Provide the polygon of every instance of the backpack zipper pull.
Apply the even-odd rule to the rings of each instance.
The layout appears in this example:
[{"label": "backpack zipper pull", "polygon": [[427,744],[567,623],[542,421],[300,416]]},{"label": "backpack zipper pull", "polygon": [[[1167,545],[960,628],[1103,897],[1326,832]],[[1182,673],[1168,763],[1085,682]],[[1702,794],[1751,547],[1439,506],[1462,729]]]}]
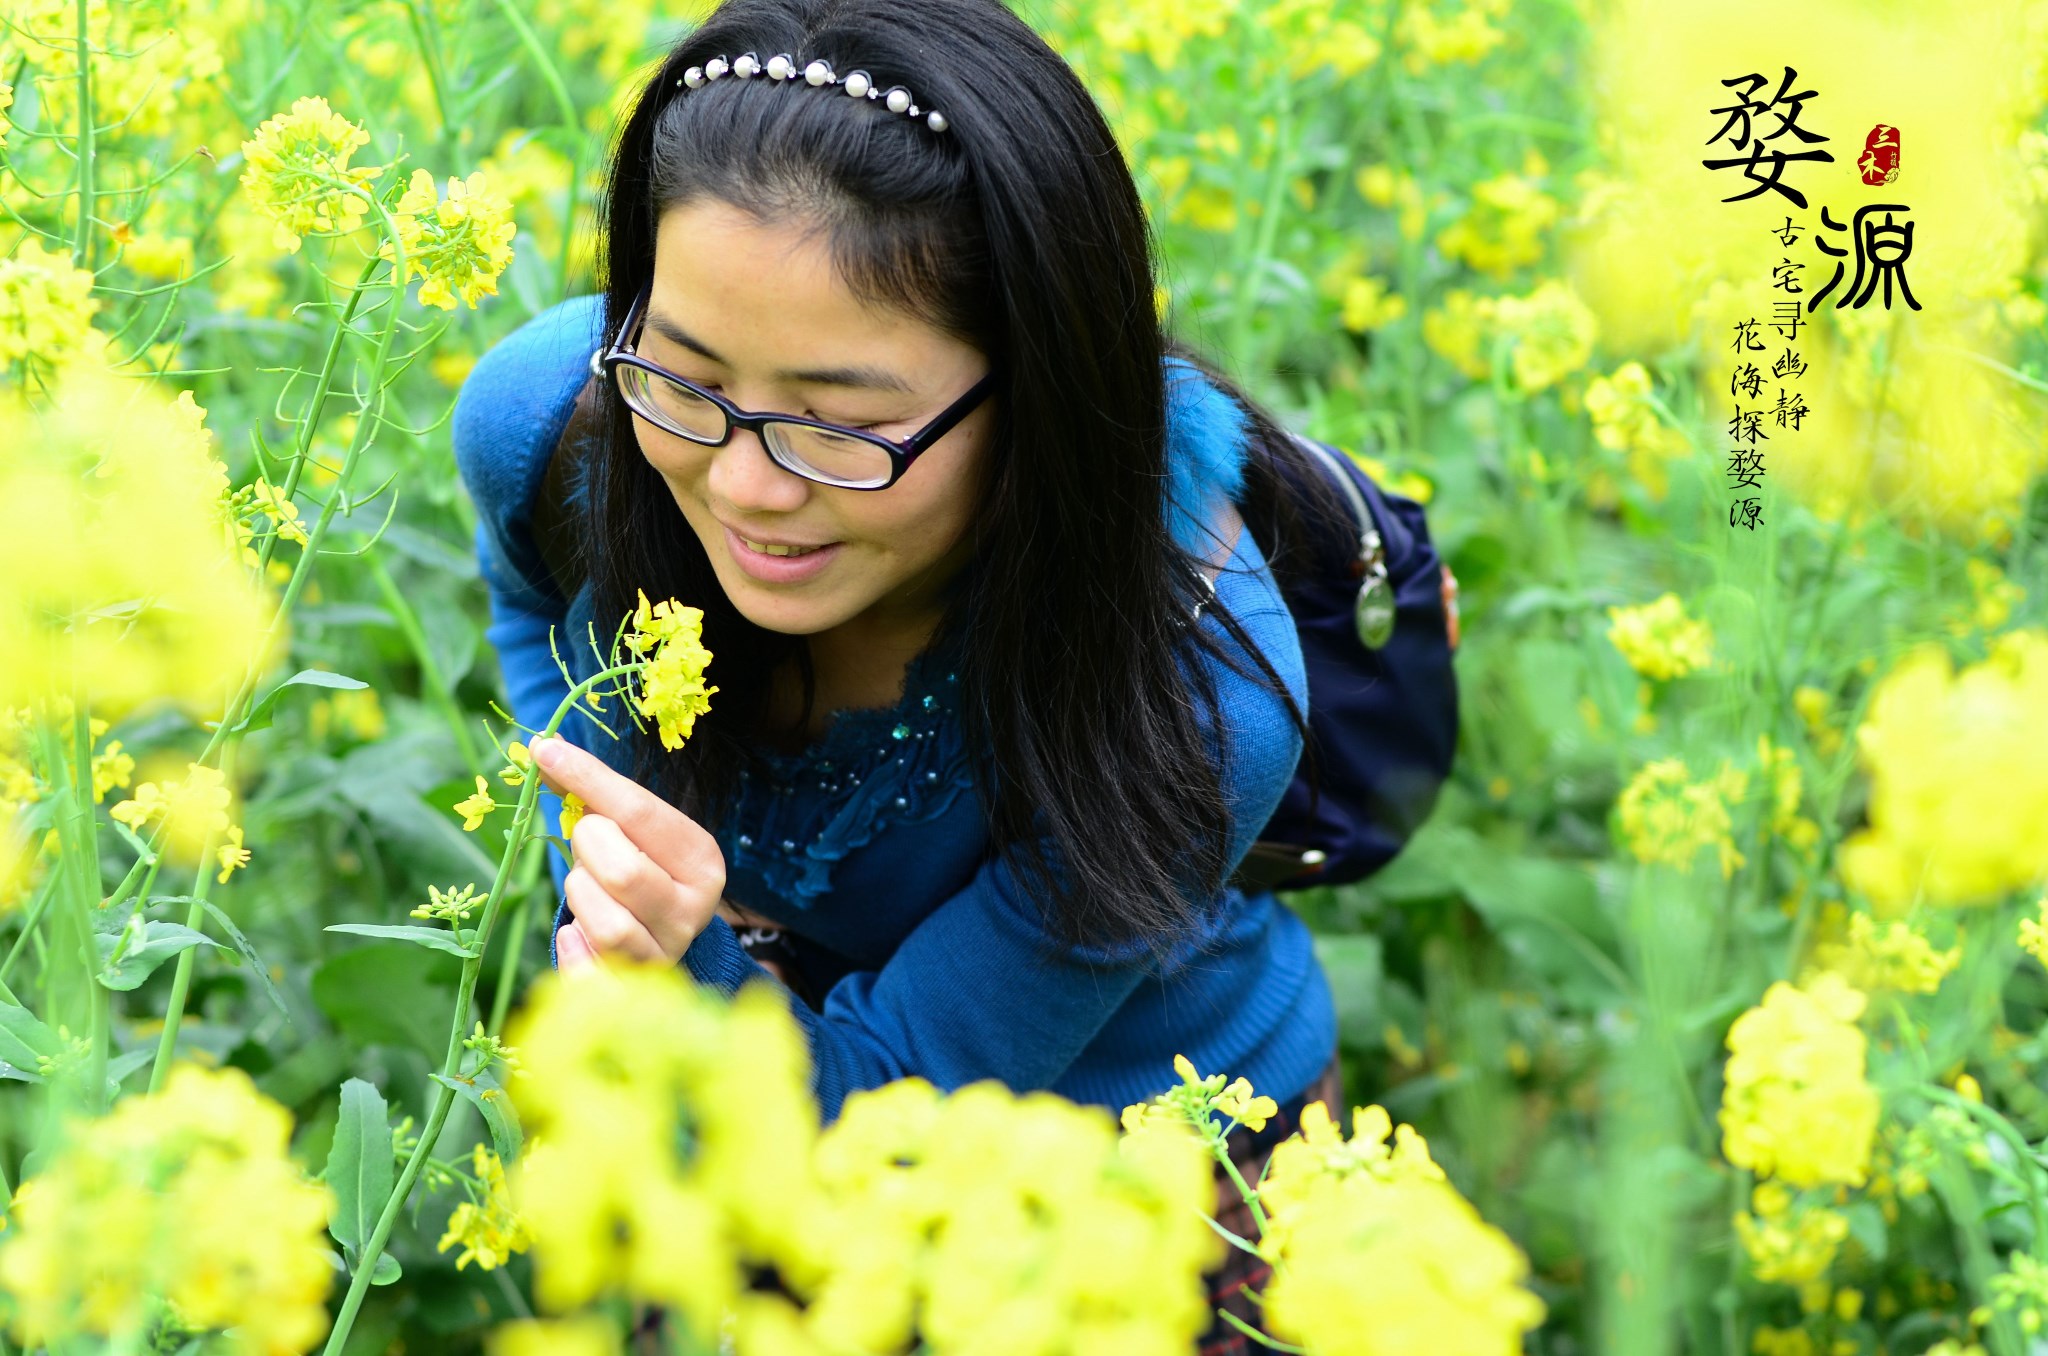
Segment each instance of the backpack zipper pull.
[{"label": "backpack zipper pull", "polygon": [[1352,569],[1363,577],[1354,605],[1354,622],[1359,639],[1366,648],[1377,651],[1391,639],[1396,617],[1395,601],[1389,579],[1384,545],[1376,526],[1368,526],[1361,535],[1359,559]]}]

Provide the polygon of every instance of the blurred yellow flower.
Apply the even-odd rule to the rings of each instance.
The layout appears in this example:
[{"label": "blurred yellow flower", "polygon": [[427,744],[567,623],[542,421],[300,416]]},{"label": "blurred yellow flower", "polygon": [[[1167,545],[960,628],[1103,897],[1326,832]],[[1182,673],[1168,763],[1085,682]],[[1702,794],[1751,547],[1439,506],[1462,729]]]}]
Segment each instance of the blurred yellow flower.
[{"label": "blurred yellow flower", "polygon": [[1630,474],[1654,500],[1662,500],[1668,491],[1667,464],[1689,452],[1687,440],[1662,420],[1651,398],[1652,385],[1648,372],[1640,362],[1630,361],[1605,376],[1595,377],[1588,385],[1583,401],[1599,445],[1626,454]]},{"label": "blurred yellow flower", "polygon": [[143,278],[162,280],[175,279],[190,273],[193,269],[194,247],[190,237],[170,237],[153,234],[140,234],[132,237],[123,248],[121,261]]},{"label": "blurred yellow flower", "polygon": [[1820,1205],[1796,1203],[1793,1192],[1780,1182],[1766,1181],[1756,1185],[1752,1193],[1753,1212],[1738,1212],[1733,1221],[1738,1237],[1751,1263],[1752,1274],[1761,1281],[1797,1285],[1820,1279],[1833,1264],[1842,1241],[1848,1237],[1848,1216]]},{"label": "blurred yellow flower", "polygon": [[2048,745],[2048,632],[2025,628],[1995,638],[1989,657],[1956,673],[1945,651],[1932,644],[1915,649],[1878,684],[1856,737],[1861,759],[1871,781],[1867,826],[1844,843],[1839,860],[1844,881],[1884,911],[1897,911],[1919,896],[1938,904],[1986,903],[2048,877],[2048,838],[2039,828],[2048,818],[2048,764],[2039,755]]},{"label": "blurred yellow flower", "polygon": [[1822,689],[1809,685],[1801,685],[1793,694],[1794,710],[1804,725],[1817,755],[1826,758],[1839,750],[1843,742],[1842,732],[1828,722],[1827,716],[1831,703],[1829,695]]},{"label": "blurred yellow flower", "polygon": [[1355,275],[1345,281],[1341,305],[1341,324],[1356,334],[1379,328],[1403,317],[1407,311],[1406,298],[1389,292],[1384,282],[1377,278]]},{"label": "blurred yellow flower", "polygon": [[1178,64],[1185,44],[1199,37],[1220,37],[1236,13],[1238,0],[1218,0],[1214,3],[1190,5],[1174,0],[1134,0],[1125,4],[1105,7],[1095,14],[1099,39],[1113,50],[1129,52],[1144,51],[1159,70],[1170,70]]},{"label": "blurred yellow flower", "polygon": [[241,148],[247,163],[240,179],[252,202],[274,222],[273,243],[278,249],[296,254],[304,234],[346,232],[357,229],[369,209],[370,184],[383,172],[381,167],[351,167],[348,162],[371,139],[365,129],[334,112],[323,97],[304,97],[296,100],[289,112],[268,118]]},{"label": "blurred yellow flower", "polygon": [[1936,992],[1944,978],[1958,967],[1962,957],[1961,945],[1938,951],[1915,927],[1900,919],[1881,924],[1866,913],[1852,914],[1844,942],[1816,948],[1816,963],[1841,974],[1851,986],[1865,992],[1888,990],[1906,993],[1928,994]]},{"label": "blurred yellow flower", "polygon": [[136,786],[133,797],[112,807],[110,817],[138,832],[161,821],[166,847],[183,860],[197,860],[214,838],[228,833],[233,797],[221,771],[190,762],[183,778],[159,782],[147,781]]},{"label": "blurred yellow flower", "polygon": [[1959,615],[1948,618],[1944,625],[1950,634],[1964,636],[1973,630],[1987,633],[1995,631],[2006,624],[2015,609],[2025,601],[2028,590],[2012,581],[1994,562],[1972,556],[1964,564],[1970,591],[1970,600],[1967,608]]},{"label": "blurred yellow flower", "polygon": [[1511,371],[1516,388],[1530,394],[1547,388],[1584,366],[1590,360],[1599,328],[1593,314],[1566,283],[1554,279],[1544,282],[1528,295],[1497,298],[1493,316],[1501,331],[1513,344]]},{"label": "blurred yellow flower", "polygon": [[2042,965],[2048,968],[2048,895],[2044,895],[2037,903],[2035,915],[2021,919],[2018,928],[2019,944]]},{"label": "blurred yellow flower", "polygon": [[230,1330],[230,1349],[266,1355],[307,1350],[329,1329],[325,1299],[331,1281],[326,1224],[333,1197],[325,1184],[306,1178],[287,1152],[292,1122],[286,1110],[260,1095],[248,1075],[234,1067],[211,1071],[179,1064],[161,1092],[125,1097],[100,1121],[74,1121],[61,1147],[17,1192],[0,1239],[0,1285],[13,1299],[13,1332],[24,1343],[57,1345],[88,1333],[106,1336],[116,1347],[145,1350],[158,1299],[170,1302],[184,1323],[199,1331]]},{"label": "blurred yellow flower", "polygon": [[1733,844],[1729,804],[1740,801],[1747,789],[1746,775],[1724,764],[1720,773],[1710,781],[1693,782],[1683,759],[1671,758],[1649,762],[1634,776],[1618,797],[1616,812],[1624,842],[1639,861],[1661,862],[1688,874],[1700,849],[1715,848],[1722,876],[1728,876],[1747,860]]},{"label": "blurred yellow flower", "polygon": [[1170,221],[1187,223],[1200,230],[1223,233],[1235,230],[1238,220],[1237,196],[1228,190],[1211,185],[1196,185],[1181,195],[1168,215]]},{"label": "blurred yellow flower", "polygon": [[1719,1115],[1725,1156],[1730,1163],[1802,1188],[1827,1183],[1864,1184],[1879,1112],[1878,1096],[1865,1079],[1866,1040],[1856,1023],[1866,999],[1835,973],[1823,971],[1801,988],[1781,981],[1770,986],[1759,1005],[1742,1014],[1730,1028],[1723,1100]]},{"label": "blurred yellow flower", "polygon": [[1439,15],[1429,0],[1408,0],[1395,27],[1395,40],[1403,51],[1403,64],[1411,73],[1420,74],[1432,64],[1474,63],[1482,59],[1504,40],[1505,34],[1489,21],[1507,13],[1510,0],[1483,0],[1462,4],[1447,17]]},{"label": "blurred yellow flower", "polygon": [[1476,270],[1503,279],[1519,267],[1541,261],[1545,250],[1545,234],[1560,216],[1557,202],[1529,179],[1510,172],[1473,185],[1471,208],[1437,235],[1437,246],[1447,258],[1465,263]]},{"label": "blurred yellow flower", "polygon": [[1663,681],[1683,677],[1710,664],[1713,657],[1713,634],[1708,622],[1687,616],[1681,598],[1669,591],[1650,603],[1627,607],[1611,606],[1606,610],[1611,622],[1606,636],[1634,670],[1648,678]]},{"label": "blurred yellow flower", "polygon": [[89,323],[101,304],[91,294],[95,279],[89,270],[74,268],[69,255],[47,252],[39,240],[31,236],[23,239],[12,258],[0,260],[0,378],[9,375],[10,370],[33,359],[45,369],[94,352],[97,333]]},{"label": "blurred yellow flower", "polygon": [[1383,1107],[1355,1108],[1352,1139],[1342,1139],[1321,1101],[1304,1107],[1300,1135],[1276,1146],[1260,1191],[1270,1222],[1258,1251],[1276,1265],[1263,1302],[1272,1335],[1333,1355],[1388,1356],[1422,1350],[1477,1356],[1519,1349],[1523,1335],[1543,1320],[1544,1306],[1525,1286],[1527,1260],[1505,1235],[1487,1223],[1444,1178],[1420,1136],[1405,1124],[1395,1131]]},{"label": "blurred yellow flower", "polygon": [[1426,226],[1427,209],[1419,180],[1405,171],[1397,172],[1384,163],[1361,168],[1355,177],[1355,183],[1362,197],[1374,206],[1385,207],[1398,205],[1397,228],[1403,239],[1413,242],[1420,239]]},{"label": "blurred yellow flower", "polygon": [[619,1356],[623,1349],[617,1329],[601,1314],[586,1314],[564,1319],[528,1319],[505,1324],[493,1330],[487,1339],[487,1356]]},{"label": "blurred yellow flower", "polygon": [[1492,372],[1491,351],[1496,299],[1478,295],[1462,289],[1454,289],[1445,294],[1441,305],[1425,313],[1422,324],[1423,336],[1428,347],[1451,362],[1457,369],[1473,380],[1487,380]]},{"label": "blurred yellow flower", "polygon": [[395,212],[399,242],[384,241],[380,257],[394,261],[398,244],[403,244],[407,279],[421,278],[420,302],[452,311],[458,299],[474,308],[480,295],[496,295],[496,281],[512,259],[511,242],[517,230],[508,200],[488,188],[483,172],[474,172],[465,179],[449,178],[445,197],[438,197],[433,178],[425,169],[415,170]]}]

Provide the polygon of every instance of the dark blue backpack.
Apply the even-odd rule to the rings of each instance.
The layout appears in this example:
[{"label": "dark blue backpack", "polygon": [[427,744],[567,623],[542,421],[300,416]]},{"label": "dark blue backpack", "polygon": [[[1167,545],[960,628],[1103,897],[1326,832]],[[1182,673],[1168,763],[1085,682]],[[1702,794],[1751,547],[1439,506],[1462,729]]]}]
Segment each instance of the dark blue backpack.
[{"label": "dark blue backpack", "polygon": [[1326,444],[1294,435],[1352,507],[1353,529],[1319,537],[1310,565],[1282,587],[1297,626],[1307,678],[1309,745],[1295,779],[1239,869],[1235,881],[1246,888],[1292,889],[1356,882],[1390,862],[1431,811],[1454,758],[1459,704],[1452,658],[1458,641],[1456,582],[1431,543],[1423,509],[1416,501],[1385,491],[1348,456]]}]

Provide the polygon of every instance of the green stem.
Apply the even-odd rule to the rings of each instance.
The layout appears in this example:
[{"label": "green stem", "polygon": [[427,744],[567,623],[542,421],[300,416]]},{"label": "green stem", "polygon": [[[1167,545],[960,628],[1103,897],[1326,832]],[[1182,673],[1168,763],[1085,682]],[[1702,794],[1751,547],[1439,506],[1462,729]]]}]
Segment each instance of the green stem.
[{"label": "green stem", "polygon": [[520,901],[511,923],[498,984],[494,996],[487,1032],[493,1037],[501,1035],[511,1002],[530,924],[535,892],[545,868],[547,847],[545,841],[537,839],[535,850],[530,851],[523,862],[519,881]]},{"label": "green stem", "polygon": [[1248,266],[1239,272],[1232,317],[1230,345],[1231,360],[1248,369],[1246,354],[1250,341],[1253,320],[1257,312],[1255,292],[1272,256],[1290,166],[1291,112],[1290,84],[1282,77],[1277,87],[1277,105],[1271,163],[1252,255]]},{"label": "green stem", "polygon": [[521,42],[555,99],[558,114],[569,138],[571,171],[562,230],[561,255],[558,264],[558,288],[560,297],[567,298],[570,281],[569,275],[582,171],[582,157],[578,150],[583,136],[574,102],[558,69],[541,41],[513,0],[496,0],[500,9],[514,28]]},{"label": "green stem", "polygon": [[[368,1239],[364,1243],[352,1280],[325,1347],[323,1356],[339,1356],[369,1287],[371,1276],[406,1201],[441,1132],[456,1093],[445,1083],[438,1083],[427,1123]],[[451,1080],[459,1074],[476,985],[511,875],[537,806],[540,781],[537,770],[522,785],[512,826],[478,925],[474,954],[464,961],[447,1050],[440,1073]],[[573,708],[600,684],[637,671],[645,665],[638,662],[608,667],[570,689],[540,735],[552,736]]]},{"label": "green stem", "polygon": [[[160,1090],[167,1079],[188,994],[198,947],[187,947],[178,957],[157,1050],[153,1061],[149,1089],[152,1093]],[[210,831],[206,836],[194,878],[185,926],[196,931],[204,929],[206,902],[212,878],[211,858],[218,837]],[[220,767],[225,782],[231,785],[237,744],[229,745],[222,753]]]},{"label": "green stem", "polygon": [[[90,818],[81,823],[75,792],[76,781],[56,729],[45,721],[38,728],[38,739],[46,770],[56,793],[56,826],[60,842],[60,868],[65,882],[60,893],[69,906],[69,921],[75,934],[68,949],[61,941],[56,947],[57,956],[74,949],[87,992],[86,1024],[95,1044],[104,1037],[101,988],[96,979],[97,962],[92,913],[97,896],[96,883],[87,883],[81,874],[88,855],[85,839],[91,834]],[[96,1111],[103,1106],[104,1077],[89,1092],[88,1105]],[[95,1067],[104,1070],[104,1056],[94,1058]],[[86,774],[88,797],[90,789],[88,762]]]},{"label": "green stem", "polygon": [[[101,881],[97,844],[90,716],[82,683],[74,688],[72,729],[73,751],[71,794],[77,856],[75,863],[89,968],[96,969],[96,950],[93,944],[93,916],[99,907]],[[88,1034],[94,1106],[103,1106],[108,1050],[110,993],[95,981],[89,988],[90,1009]]]},{"label": "green stem", "polygon": [[1235,1315],[1226,1310],[1219,1309],[1215,1311],[1217,1316],[1252,1340],[1271,1349],[1284,1352],[1297,1353],[1307,1356],[1308,1348],[1285,1343],[1272,1338],[1245,1323]]},{"label": "green stem", "polygon": [[482,766],[482,757],[448,681],[433,654],[418,616],[381,561],[372,553],[365,553],[362,560],[386,605],[412,650],[421,670],[423,686],[448,725],[465,765],[473,769]]},{"label": "green stem", "polygon": [[78,121],[77,148],[78,170],[78,210],[73,249],[73,267],[89,270],[96,188],[95,175],[95,146],[89,32],[89,0],[77,0],[76,13],[78,80]]}]

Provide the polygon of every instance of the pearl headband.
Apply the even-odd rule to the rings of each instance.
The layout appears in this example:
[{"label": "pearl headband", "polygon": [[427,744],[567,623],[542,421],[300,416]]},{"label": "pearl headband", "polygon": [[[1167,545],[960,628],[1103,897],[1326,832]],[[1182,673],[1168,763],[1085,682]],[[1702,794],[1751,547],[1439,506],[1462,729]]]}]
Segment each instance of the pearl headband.
[{"label": "pearl headband", "polygon": [[933,132],[945,132],[949,122],[940,111],[918,108],[909,90],[901,85],[879,90],[866,71],[855,70],[843,77],[836,76],[826,60],[815,60],[799,70],[793,57],[786,53],[771,57],[764,65],[752,51],[728,61],[724,56],[714,57],[701,66],[691,66],[674,83],[695,90],[729,73],[744,80],[761,73],[776,81],[802,81],[812,87],[840,86],[848,97],[879,101],[892,112],[923,121]]}]

